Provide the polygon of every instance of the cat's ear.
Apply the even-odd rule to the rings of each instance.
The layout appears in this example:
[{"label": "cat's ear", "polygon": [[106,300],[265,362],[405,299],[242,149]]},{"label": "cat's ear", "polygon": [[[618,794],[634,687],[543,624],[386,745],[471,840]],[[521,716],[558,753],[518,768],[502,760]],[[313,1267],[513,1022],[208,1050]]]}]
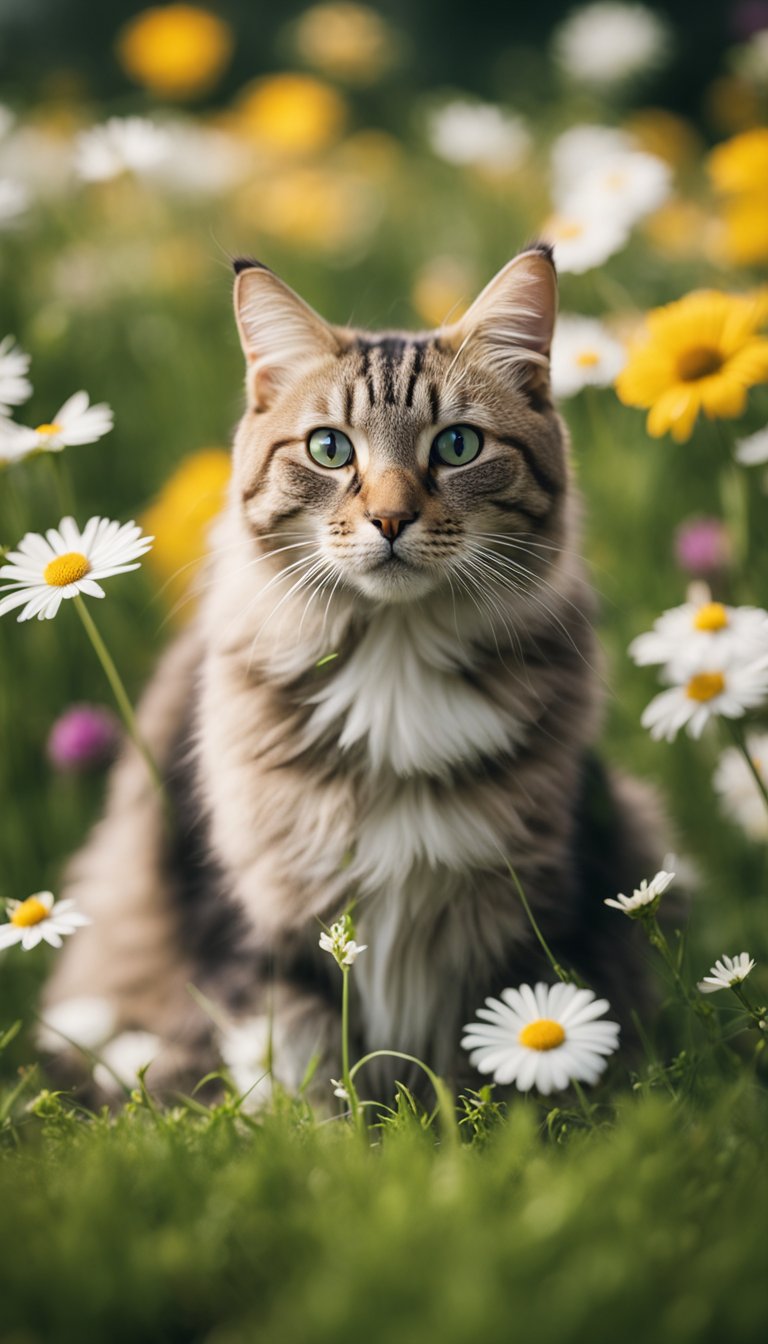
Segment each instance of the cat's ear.
[{"label": "cat's ear", "polygon": [[339,345],[331,327],[273,272],[260,263],[249,260],[235,260],[234,267],[236,274],[234,294],[235,313],[241,344],[248,366],[247,385],[252,404],[260,410],[266,410],[277,395],[306,363],[323,355],[338,352]]},{"label": "cat's ear", "polygon": [[444,332],[460,356],[481,362],[504,380],[513,377],[517,383],[546,380],[549,356],[557,309],[557,280],[551,249],[545,245],[534,245],[508,262],[489,283],[460,320]]}]

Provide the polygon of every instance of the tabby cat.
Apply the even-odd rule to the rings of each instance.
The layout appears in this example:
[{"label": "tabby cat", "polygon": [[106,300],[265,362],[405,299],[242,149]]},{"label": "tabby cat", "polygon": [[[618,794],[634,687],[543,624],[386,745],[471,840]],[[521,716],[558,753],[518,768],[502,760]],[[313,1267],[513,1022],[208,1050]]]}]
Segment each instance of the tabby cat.
[{"label": "tabby cat", "polygon": [[[313,1055],[321,1058],[314,1085],[324,1095],[339,1072],[340,971],[318,944],[320,930],[353,902],[361,954],[352,975],[354,1050],[392,1048],[418,1055],[457,1086],[474,1080],[459,1045],[462,1027],[489,993],[549,974],[508,873],[512,863],[548,940],[621,1015],[643,990],[630,922],[603,908],[603,900],[656,870],[662,849],[658,820],[639,786],[606,773],[591,749],[599,728],[601,689],[592,596],[579,555],[579,500],[571,477],[566,429],[551,400],[547,366],[558,298],[551,251],[535,244],[508,263],[459,320],[427,334],[371,333],[329,325],[267,268],[253,261],[236,261],[235,308],[247,369],[247,406],[237,432],[229,503],[217,524],[198,618],[170,647],[144,697],[139,720],[167,779],[173,806],[172,834],[141,758],[128,746],[113,772],[105,816],[70,868],[66,890],[94,920],[58,957],[46,1006],[86,992],[108,998],[122,1030],[149,1029],[165,1042],[151,1076],[161,1085],[193,1082],[217,1062],[215,1019],[242,1025],[263,1053],[271,1023],[274,1078],[297,1088]],[[363,1089],[386,1096],[394,1074],[369,1071]]]}]

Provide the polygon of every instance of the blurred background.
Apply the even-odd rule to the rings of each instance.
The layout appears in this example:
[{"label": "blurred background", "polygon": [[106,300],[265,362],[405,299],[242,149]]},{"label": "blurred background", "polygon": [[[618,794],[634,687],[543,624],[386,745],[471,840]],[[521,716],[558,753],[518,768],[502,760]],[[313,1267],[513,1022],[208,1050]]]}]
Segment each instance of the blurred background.
[{"label": "blurred background", "polygon": [[[331,320],[374,326],[430,326],[459,311],[513,253],[548,227],[564,175],[586,171],[567,132],[598,127],[664,164],[665,189],[604,263],[560,268],[563,309],[602,318],[620,342],[635,332],[644,312],[702,287],[758,293],[768,259],[768,157],[749,159],[737,210],[710,170],[712,147],[763,126],[768,108],[768,2],[498,6],[494,0],[272,5],[246,0],[150,8],[120,0],[0,0],[0,337],[11,333],[31,358],[32,398],[15,414],[27,425],[50,424],[62,403],[79,388],[113,408],[116,428],[99,442],[0,466],[0,545],[57,523],[71,501],[80,524],[94,513],[142,521],[158,541],[139,574],[114,581],[97,615],[132,694],[137,696],[158,650],[193,610],[187,587],[227,479],[227,445],[241,405],[241,360],[231,315],[231,256],[248,253],[265,261]],[[588,386],[563,401],[585,506],[585,545],[601,600],[601,631],[606,651],[606,754],[657,783],[702,874],[697,908],[726,945],[752,946],[752,918],[764,876],[762,851],[721,815],[711,784],[719,742],[654,744],[640,726],[640,712],[656,689],[652,674],[632,668],[625,648],[664,609],[682,601],[691,579],[706,579],[721,599],[765,604],[768,574],[766,495],[761,470],[735,467],[723,424],[700,423],[688,444],[646,437],[643,413],[620,405],[611,387]],[[52,726],[75,703],[109,706],[108,690],[72,611],[49,623],[0,621],[0,898],[56,887],[63,864],[101,804],[104,755],[57,750]],[[20,1004],[41,973],[42,959],[5,956],[1,994]],[[737,430],[746,436],[766,424],[768,396],[758,387]],[[722,890],[735,882],[756,901],[722,906]]]}]

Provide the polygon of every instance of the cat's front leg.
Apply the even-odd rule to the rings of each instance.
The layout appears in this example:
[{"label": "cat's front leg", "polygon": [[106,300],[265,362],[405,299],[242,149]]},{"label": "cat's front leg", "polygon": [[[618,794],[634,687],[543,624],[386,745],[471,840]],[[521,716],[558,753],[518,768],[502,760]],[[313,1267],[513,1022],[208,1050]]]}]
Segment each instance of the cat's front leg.
[{"label": "cat's front leg", "polygon": [[278,1089],[291,1095],[302,1094],[317,1108],[330,1110],[333,1094],[331,1079],[339,1079],[341,1070],[341,1017],[335,1006],[325,997],[287,979],[279,979],[263,986],[249,1004],[239,1003],[237,1011],[229,1014],[229,1025],[222,1028],[219,1039],[222,1060],[239,1095],[247,1094],[246,1109],[252,1109],[269,1103]]}]

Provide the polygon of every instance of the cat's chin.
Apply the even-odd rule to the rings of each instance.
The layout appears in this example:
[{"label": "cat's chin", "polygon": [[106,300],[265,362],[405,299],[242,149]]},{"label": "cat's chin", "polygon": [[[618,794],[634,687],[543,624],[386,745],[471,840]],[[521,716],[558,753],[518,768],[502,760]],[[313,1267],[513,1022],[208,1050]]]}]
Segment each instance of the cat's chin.
[{"label": "cat's chin", "polygon": [[439,575],[428,570],[418,569],[403,563],[388,563],[363,571],[353,571],[345,576],[348,583],[369,598],[379,602],[392,603],[404,603],[420,599],[436,588],[439,583]]}]

